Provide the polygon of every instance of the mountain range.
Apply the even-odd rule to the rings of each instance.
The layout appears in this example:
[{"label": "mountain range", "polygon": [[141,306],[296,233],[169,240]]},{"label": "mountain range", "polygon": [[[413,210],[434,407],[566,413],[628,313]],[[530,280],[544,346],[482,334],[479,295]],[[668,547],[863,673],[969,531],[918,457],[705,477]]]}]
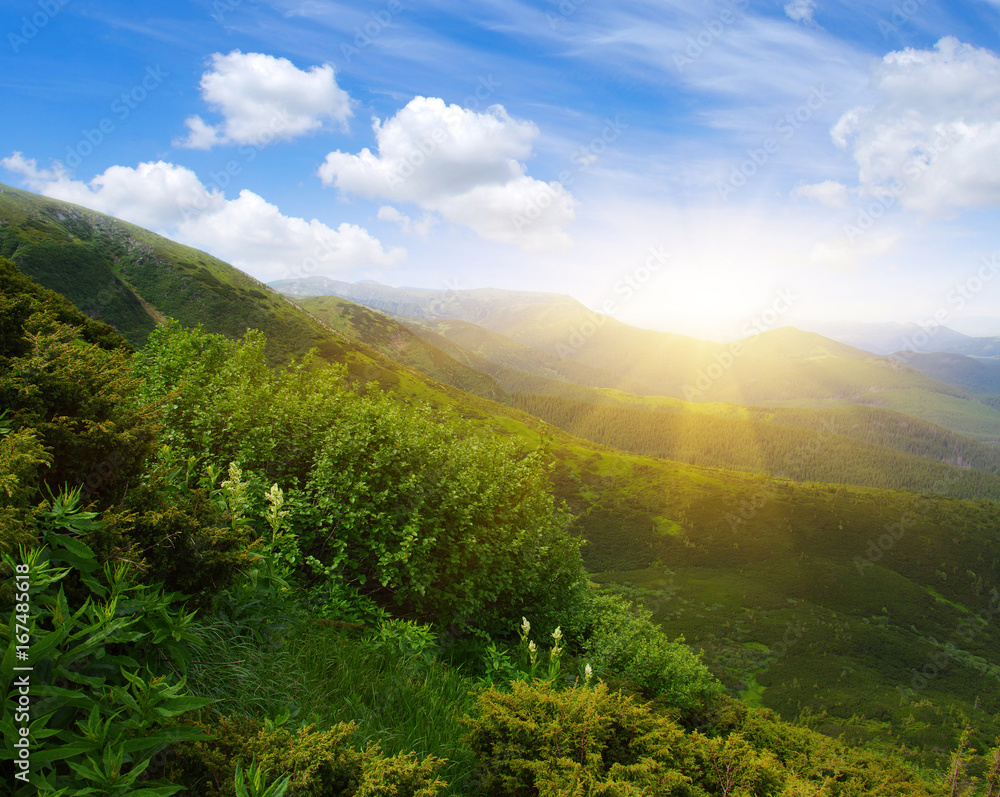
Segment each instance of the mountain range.
[{"label": "mountain range", "polygon": [[[639,395],[672,397],[700,403],[827,408],[860,405],[896,410],[946,427],[969,437],[986,440],[994,438],[1000,416],[995,400],[994,365],[967,358],[944,365],[940,359],[913,356],[905,352],[892,357],[882,356],[788,326],[728,344],[719,344],[679,335],[636,328],[590,310],[569,296],[496,290],[440,291],[389,287],[370,282],[354,285],[316,277],[273,283],[273,287],[315,309],[318,290],[394,315],[427,340],[429,331],[453,341],[463,349],[502,366],[588,386],[616,389]],[[551,386],[534,392],[554,392]]]}]

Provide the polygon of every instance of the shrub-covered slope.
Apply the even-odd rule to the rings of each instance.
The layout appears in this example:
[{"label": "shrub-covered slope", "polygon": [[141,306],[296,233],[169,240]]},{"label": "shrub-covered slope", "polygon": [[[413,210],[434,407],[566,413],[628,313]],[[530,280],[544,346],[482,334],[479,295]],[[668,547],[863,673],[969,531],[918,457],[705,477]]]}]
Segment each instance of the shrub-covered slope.
[{"label": "shrub-covered slope", "polygon": [[[927,513],[914,512],[914,494],[773,481],[767,478],[631,455],[579,440],[528,415],[438,383],[358,343],[335,337],[355,381],[377,380],[404,406],[419,398],[452,411],[509,439],[518,450],[541,449],[539,456],[555,465],[549,477],[576,517],[572,528],[587,540],[584,559],[603,582],[624,584],[651,603],[657,621],[706,647],[709,659],[733,689],[743,689],[792,718],[803,708],[827,712],[828,730],[837,734],[843,722],[885,743],[903,737],[911,746],[955,726],[946,712],[963,711],[986,728],[991,722],[992,674],[980,664],[996,660],[996,637],[989,622],[962,649],[970,655],[955,682],[939,675],[924,685],[914,706],[900,704],[896,687],[905,681],[907,667],[923,666],[947,641],[945,633],[989,604],[985,585],[998,580],[995,507],[934,498]],[[274,461],[293,460],[297,448],[280,449],[289,435],[276,432],[257,440],[246,426],[249,410],[216,418],[230,432],[217,439],[272,446]],[[777,647],[792,623],[809,619],[811,610],[826,615],[807,645],[775,657],[768,673],[760,672],[760,646]],[[413,510],[410,503],[382,505],[371,522],[396,522]],[[151,495],[142,509],[151,535],[166,507]],[[804,459],[824,456],[820,434],[798,453]],[[905,519],[907,510],[915,515],[900,543],[889,527]],[[392,570],[392,550],[376,555],[371,568]],[[840,666],[862,663],[864,678],[853,678]],[[164,463],[165,474],[185,473],[185,462]],[[754,638],[745,637],[746,622],[759,624]],[[193,518],[166,517],[181,528],[197,518]],[[214,406],[206,393],[192,409],[198,418],[198,404]],[[362,474],[357,489],[375,489]],[[869,727],[873,715],[886,725]],[[767,679],[781,668],[781,679]],[[855,717],[860,708],[870,719]],[[814,679],[802,688],[806,673]],[[927,698],[932,707],[915,705]],[[844,633],[831,632],[837,622]]]}]

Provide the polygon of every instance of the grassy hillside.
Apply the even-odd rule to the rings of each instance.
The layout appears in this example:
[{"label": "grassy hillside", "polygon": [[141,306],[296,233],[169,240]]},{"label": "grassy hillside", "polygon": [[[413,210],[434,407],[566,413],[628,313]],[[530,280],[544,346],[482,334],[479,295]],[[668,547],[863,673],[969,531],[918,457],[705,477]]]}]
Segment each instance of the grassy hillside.
[{"label": "grassy hillside", "polygon": [[[967,498],[1000,499],[1000,453],[994,448],[898,412],[864,407],[848,407],[841,410],[812,410],[745,408],[728,404],[701,404],[660,397],[642,397],[618,391],[589,388],[558,378],[518,370],[494,361],[523,362],[536,370],[560,376],[558,359],[467,322],[441,321],[429,323],[487,351],[490,361],[417,323],[409,325],[424,338],[418,340],[409,329],[388,317],[335,296],[302,299],[305,308],[337,330],[447,384],[508,404],[587,440],[631,452],[707,466],[761,473],[803,481],[820,481],[921,492],[944,482],[944,494]],[[572,367],[585,371],[585,367],[570,362]]]},{"label": "grassy hillside", "polygon": [[22,271],[45,286],[62,292],[84,312],[117,328],[133,345],[141,345],[157,322],[169,316],[186,325],[202,324],[207,330],[235,337],[254,327],[267,333],[270,359],[277,362],[316,346],[328,359],[343,356],[346,350],[341,341],[271,288],[203,252],[166,239],[137,226],[85,208],[5,186],[0,187],[0,255],[10,258]]},{"label": "grassy hillside", "polygon": [[301,307],[331,328],[437,380],[476,395],[501,400],[506,399],[505,391],[492,376],[480,369],[460,362],[439,348],[423,340],[401,324],[364,306],[333,296],[302,299]]},{"label": "grassy hillside", "polygon": [[[594,579],[644,603],[663,626],[706,651],[706,660],[726,683],[752,701],[792,718],[805,715],[825,732],[896,749],[901,742],[932,756],[932,748],[946,746],[947,728],[958,712],[983,728],[997,729],[1000,710],[1000,634],[995,623],[1000,613],[995,587],[1000,577],[1000,507],[913,494],[754,478],[624,455],[576,455],[558,449],[560,490],[580,511],[576,526],[588,541],[583,554]],[[581,505],[580,493],[594,496]]]},{"label": "grassy hillside", "polygon": [[[641,384],[622,379],[611,372],[544,352],[472,323],[454,319],[425,319],[418,322],[407,319],[407,326],[426,340],[434,343],[457,358],[470,351],[487,362],[479,366],[481,370],[487,369],[509,390],[523,390],[531,392],[552,392],[551,382],[536,381],[531,383],[536,389],[529,389],[525,376],[529,374],[581,386],[613,388],[641,395],[653,394],[654,390]],[[446,346],[443,341],[447,341],[452,345]]]},{"label": "grassy hillside", "polygon": [[134,345],[141,345],[156,324],[155,312],[148,310],[115,270],[114,247],[110,236],[95,232],[94,227],[72,208],[61,203],[45,201],[31,194],[0,185],[0,256],[11,258],[24,273],[43,286],[58,290],[93,318],[111,324]]},{"label": "grassy hillside", "polygon": [[[959,497],[1000,500],[1000,464],[997,453],[969,439],[967,446],[983,455],[980,461],[986,472],[889,449],[840,433],[833,423],[814,429],[803,429],[750,418],[728,418],[701,413],[663,411],[594,404],[555,397],[516,393],[511,404],[577,436],[625,451],[694,464],[768,474],[779,478],[860,485],[918,492],[930,491],[937,484],[948,485],[942,492]],[[958,450],[949,459],[964,462]],[[822,418],[830,414],[815,412]]]},{"label": "grassy hillside", "polygon": [[[998,687],[994,667],[1000,659],[1000,639],[990,607],[992,585],[1000,583],[1000,517],[997,506],[869,489],[793,482],[627,454],[576,438],[527,414],[440,383],[368,347],[330,331],[295,306],[275,296],[277,310],[270,318],[267,302],[257,306],[264,327],[302,330],[333,358],[348,362],[355,380],[378,381],[401,404],[420,399],[445,407],[551,459],[553,485],[575,515],[574,530],[588,541],[584,558],[597,581],[615,585],[646,601],[664,627],[707,651],[708,660],[729,685],[791,718],[811,710],[823,731],[870,737],[887,746],[946,747],[942,736],[957,723],[949,711],[961,711],[983,729],[996,729]],[[165,280],[182,279],[183,265],[152,259],[136,272],[146,275],[131,286],[152,307],[161,270]],[[898,689],[944,649],[953,663],[904,702]],[[202,257],[221,284],[241,285],[239,273],[192,250],[178,249],[190,267]],[[387,329],[379,319],[350,311],[349,325],[377,337]],[[528,300],[515,311],[527,318],[534,313]],[[990,620],[967,627],[978,611]],[[134,241],[156,238],[135,228]],[[258,298],[232,288],[242,302]],[[790,642],[796,623],[808,629]],[[791,342],[789,354],[801,359],[802,350]],[[138,252],[138,244],[123,245],[127,254]]]}]

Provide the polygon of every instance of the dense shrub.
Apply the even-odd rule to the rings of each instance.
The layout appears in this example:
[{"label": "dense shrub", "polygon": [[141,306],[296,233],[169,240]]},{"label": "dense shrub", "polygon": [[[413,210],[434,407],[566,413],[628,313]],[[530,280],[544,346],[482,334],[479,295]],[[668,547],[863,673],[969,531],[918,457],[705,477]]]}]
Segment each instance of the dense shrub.
[{"label": "dense shrub", "polygon": [[347,383],[345,371],[309,357],[281,372],[267,368],[262,335],[251,333],[240,343],[175,326],[157,330],[136,360],[136,374],[143,379],[142,402],[163,402],[163,439],[181,460],[192,455],[217,468],[234,461],[261,481],[278,483],[286,492],[287,522],[305,555],[313,557],[333,596],[344,591],[337,586],[356,588],[402,614],[487,628],[509,628],[527,611],[552,628],[578,601],[584,580],[578,542],[568,534],[568,515],[555,506],[541,459],[448,413],[423,406],[408,407],[376,390],[360,396]]},{"label": "dense shrub", "polygon": [[482,762],[482,789],[487,794],[502,797],[594,795],[698,795],[687,772],[696,769],[693,744],[676,723],[651,713],[649,709],[620,693],[611,693],[605,684],[559,691],[550,684],[514,681],[509,692],[490,688],[479,695],[479,715],[465,719],[468,741]]},{"label": "dense shrub", "polygon": [[34,540],[35,531],[31,522],[35,512],[33,504],[38,495],[41,479],[41,470],[51,465],[52,457],[39,440],[36,432],[28,427],[12,433],[9,427],[3,426],[3,418],[0,416],[0,496],[3,500],[0,506],[0,553],[13,553],[20,546],[29,544]]},{"label": "dense shrub", "polygon": [[413,755],[384,756],[377,744],[358,751],[353,745],[354,726],[350,723],[339,723],[323,730],[311,725],[292,730],[276,723],[232,715],[201,724],[212,740],[189,742],[179,745],[167,768],[168,775],[188,793],[212,797],[231,797],[236,794],[234,784],[237,767],[247,768],[255,763],[271,779],[289,775],[289,786],[285,797],[321,797],[393,795],[397,797],[434,797],[447,785],[435,775],[441,762],[431,756],[421,761]]},{"label": "dense shrub", "polygon": [[697,656],[684,643],[683,637],[673,641],[668,638],[661,627],[654,623],[648,610],[632,605],[619,596],[591,592],[587,597],[584,608],[574,621],[576,637],[585,639],[582,654],[597,672],[613,674],[635,683],[650,697],[658,697],[671,706],[683,709],[692,709],[704,705],[720,694],[722,687]]},{"label": "dense shrub", "polygon": [[[43,447],[59,453],[37,477],[56,491],[65,485],[83,486],[88,498],[99,499],[105,507],[123,495],[129,483],[138,476],[154,442],[155,409],[132,401],[138,385],[130,372],[130,353],[122,348],[110,348],[86,341],[86,327],[61,322],[58,302],[50,307],[44,295],[28,301],[29,313],[20,318],[20,338],[14,329],[5,330],[7,356],[0,355],[0,405],[7,413],[4,419],[13,432],[32,428]],[[11,300],[0,299],[9,306]]]}]

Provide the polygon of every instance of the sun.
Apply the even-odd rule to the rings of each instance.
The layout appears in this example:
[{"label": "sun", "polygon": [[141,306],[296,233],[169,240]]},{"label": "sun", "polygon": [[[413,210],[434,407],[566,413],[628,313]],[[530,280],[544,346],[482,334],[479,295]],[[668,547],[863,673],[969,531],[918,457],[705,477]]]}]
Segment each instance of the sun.
[{"label": "sun", "polygon": [[747,270],[715,265],[672,270],[637,293],[619,317],[626,323],[726,342],[781,325],[789,320],[798,297],[791,289],[761,278]]}]

